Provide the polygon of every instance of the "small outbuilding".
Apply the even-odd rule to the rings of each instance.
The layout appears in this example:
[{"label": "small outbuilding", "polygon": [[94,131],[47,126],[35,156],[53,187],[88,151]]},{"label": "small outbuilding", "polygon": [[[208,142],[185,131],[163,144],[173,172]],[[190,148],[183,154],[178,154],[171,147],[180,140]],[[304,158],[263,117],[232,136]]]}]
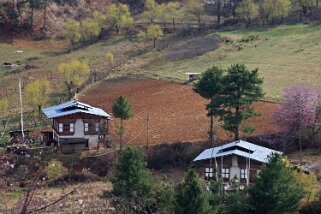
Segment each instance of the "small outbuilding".
[{"label": "small outbuilding", "polygon": [[43,113],[48,117],[46,118],[52,119],[52,126],[53,132],[52,136],[54,141],[58,144],[63,154],[64,153],[71,153],[87,149],[96,148],[101,141],[106,141],[108,138],[108,121],[111,120],[111,116],[103,110],[75,100],[74,100],[48,108],[42,109]]},{"label": "small outbuilding", "polygon": [[201,73],[195,72],[187,72],[189,73],[185,73],[188,77],[189,81],[192,81],[200,79]]},{"label": "small outbuilding", "polygon": [[248,184],[254,182],[256,176],[260,171],[262,165],[268,162],[268,158],[271,154],[276,153],[282,154],[281,152],[277,151],[241,140],[237,141],[220,146],[208,149],[205,150],[194,159],[194,162],[198,162],[201,164],[205,179],[208,180],[213,179],[222,178],[226,184],[230,184],[236,181],[241,184]]}]

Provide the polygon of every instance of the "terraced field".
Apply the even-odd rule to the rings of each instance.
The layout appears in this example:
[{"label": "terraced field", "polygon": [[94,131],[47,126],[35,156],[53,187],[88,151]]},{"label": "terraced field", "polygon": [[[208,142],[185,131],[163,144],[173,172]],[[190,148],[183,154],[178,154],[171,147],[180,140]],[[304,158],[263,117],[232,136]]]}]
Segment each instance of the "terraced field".
[{"label": "terraced field", "polygon": [[[190,142],[205,141],[208,139],[208,128],[209,120],[206,116],[205,106],[207,101],[200,97],[198,94],[194,93],[191,86],[173,83],[160,80],[148,79],[141,77],[123,77],[119,78],[106,80],[87,90],[80,98],[81,101],[100,107],[111,113],[111,106],[117,96],[123,95],[127,96],[133,107],[134,114],[133,118],[125,122],[125,140],[131,144],[146,144],[147,140],[147,118],[149,117],[149,144],[167,143],[179,141],[186,141]],[[249,124],[255,126],[257,130],[254,134],[263,134],[266,132],[275,132],[279,130],[275,125],[273,121],[273,113],[277,107],[277,104],[268,102],[260,102],[254,104],[254,108],[258,111],[262,112],[263,116],[249,120]],[[216,126],[219,140],[226,140],[231,139],[231,135],[220,127]],[[115,128],[120,122],[115,118],[112,123],[112,128],[111,133],[116,143],[118,139],[115,135]]]}]

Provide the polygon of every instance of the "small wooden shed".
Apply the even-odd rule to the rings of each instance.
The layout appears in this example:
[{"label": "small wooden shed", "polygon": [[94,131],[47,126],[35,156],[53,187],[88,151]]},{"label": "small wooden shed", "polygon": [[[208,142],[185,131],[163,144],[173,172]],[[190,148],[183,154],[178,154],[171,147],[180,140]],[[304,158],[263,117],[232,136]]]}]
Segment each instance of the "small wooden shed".
[{"label": "small wooden shed", "polygon": [[202,73],[194,72],[187,72],[189,73],[184,73],[188,76],[189,80],[190,81],[198,80],[200,78],[201,74]]}]

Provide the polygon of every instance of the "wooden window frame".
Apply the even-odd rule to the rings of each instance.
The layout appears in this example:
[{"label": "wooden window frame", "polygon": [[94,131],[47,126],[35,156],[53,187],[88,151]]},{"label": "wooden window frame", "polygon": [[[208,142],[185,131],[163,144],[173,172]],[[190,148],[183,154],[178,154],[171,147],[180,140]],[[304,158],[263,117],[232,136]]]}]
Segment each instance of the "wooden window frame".
[{"label": "wooden window frame", "polygon": [[58,133],[61,135],[70,135],[75,133],[75,123],[73,122],[68,122],[62,121],[64,122],[59,122],[58,125]]},{"label": "wooden window frame", "polygon": [[75,123],[69,123],[69,131],[70,133],[74,133],[75,131]]},{"label": "wooden window frame", "polygon": [[84,134],[87,135],[98,135],[99,133],[99,126],[100,122],[97,120],[84,120]]},{"label": "wooden window frame", "polygon": [[243,179],[247,179],[247,169],[241,169],[240,172],[240,178]]},{"label": "wooden window frame", "polygon": [[222,168],[221,172],[222,170],[222,178],[229,178],[230,176],[230,169],[228,168]]},{"label": "wooden window frame", "polygon": [[85,133],[89,131],[89,124],[90,123],[86,122],[84,124],[84,131]]},{"label": "wooden window frame", "polygon": [[58,126],[58,132],[61,133],[63,132],[63,123],[59,123]]},{"label": "wooden window frame", "polygon": [[206,167],[205,170],[205,175],[204,173],[206,179],[207,178],[211,178],[211,180],[214,176],[214,170],[215,169]]}]

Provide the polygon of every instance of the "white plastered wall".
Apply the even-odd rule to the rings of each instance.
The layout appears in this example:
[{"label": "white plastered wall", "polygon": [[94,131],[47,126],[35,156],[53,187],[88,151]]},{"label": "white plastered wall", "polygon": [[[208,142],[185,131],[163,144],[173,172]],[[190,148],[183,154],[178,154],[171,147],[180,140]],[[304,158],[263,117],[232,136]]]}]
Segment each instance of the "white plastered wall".
[{"label": "white plastered wall", "polygon": [[81,138],[88,139],[88,146],[89,148],[93,148],[98,146],[98,139],[99,141],[98,135],[85,135],[84,132],[84,124],[82,119],[77,119],[75,123],[75,130],[74,135],[63,136],[59,136],[59,134],[58,133],[59,138]]},{"label": "white plastered wall", "polygon": [[238,157],[234,155],[233,157],[232,155],[232,167],[230,169],[230,179],[232,179],[236,176],[239,180],[240,178],[240,169],[238,163]]}]

